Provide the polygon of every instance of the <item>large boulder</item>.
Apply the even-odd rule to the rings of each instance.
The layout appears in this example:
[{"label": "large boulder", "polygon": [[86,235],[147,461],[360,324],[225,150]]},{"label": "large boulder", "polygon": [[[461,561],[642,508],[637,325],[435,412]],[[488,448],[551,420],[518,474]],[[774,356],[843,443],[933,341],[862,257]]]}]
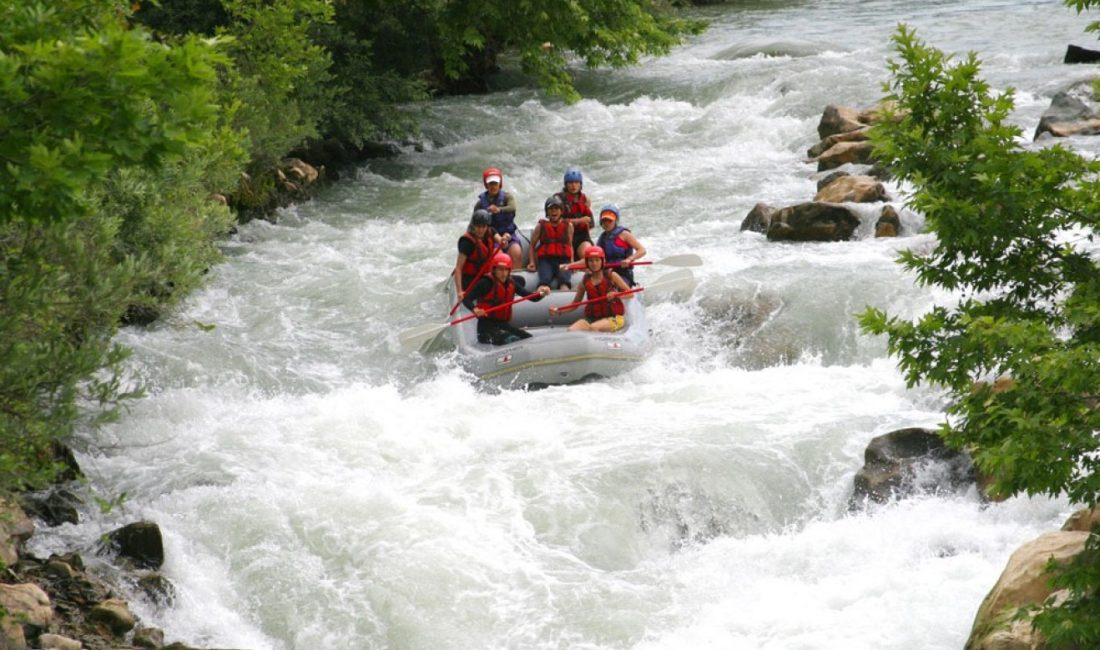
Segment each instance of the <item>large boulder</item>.
[{"label": "large boulder", "polygon": [[969,455],[949,448],[934,430],[919,428],[905,428],[872,438],[865,451],[864,466],[855,474],[853,494],[849,506],[854,509],[867,501],[882,502],[919,491],[928,492],[955,490],[964,485],[975,481],[977,474]]},{"label": "large boulder", "polygon": [[885,101],[868,109],[858,109],[830,104],[825,107],[817,128],[820,142],[809,150],[809,157],[815,158],[831,147],[842,142],[865,141],[869,136],[869,127],[885,120],[890,112],[898,120],[903,113],[898,111],[896,102]]},{"label": "large boulder", "polygon": [[860,223],[859,216],[843,205],[815,202],[809,202],[783,208],[771,216],[766,235],[770,241],[842,241],[850,239]]},{"label": "large boulder", "polygon": [[843,203],[847,202],[866,203],[886,201],[889,197],[884,185],[876,179],[869,176],[859,175],[839,175],[832,178],[831,182],[821,187],[815,196],[813,201],[832,203]]},{"label": "large boulder", "polygon": [[1031,627],[1029,620],[1014,620],[1017,611],[1024,606],[1041,604],[1054,593],[1049,583],[1050,575],[1045,569],[1049,560],[1067,561],[1082,551],[1089,533],[1077,531],[1059,531],[1046,533],[1017,549],[1010,557],[1002,574],[979,608],[965,650],[1003,650],[1007,649],[1034,650],[1044,647],[1043,641]]},{"label": "large boulder", "polygon": [[817,182],[816,188],[818,192],[822,191],[825,187],[842,177],[851,175],[849,172],[841,170],[835,170],[820,177]]},{"label": "large boulder", "polygon": [[1058,93],[1052,98],[1050,107],[1043,113],[1034,135],[1035,140],[1045,133],[1058,137],[1066,137],[1074,135],[1092,135],[1100,133],[1100,104],[1096,99],[1093,81],[1088,80],[1075,83],[1067,89]]}]

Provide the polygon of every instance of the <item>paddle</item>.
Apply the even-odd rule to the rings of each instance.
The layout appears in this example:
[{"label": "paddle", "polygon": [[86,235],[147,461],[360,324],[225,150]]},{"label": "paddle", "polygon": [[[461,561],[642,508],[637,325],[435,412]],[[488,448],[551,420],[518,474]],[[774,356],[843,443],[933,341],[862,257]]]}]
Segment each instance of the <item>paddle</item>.
[{"label": "paddle", "polygon": [[[697,254],[680,254],[653,261],[638,261],[626,264],[619,262],[605,264],[607,268],[618,268],[623,266],[662,265],[676,267],[697,267],[702,265],[702,260]],[[585,263],[583,260],[567,264],[566,268],[570,270],[579,270],[585,268]]]},{"label": "paddle", "polygon": [[[402,347],[408,350],[415,350],[419,348],[426,342],[430,340],[449,327],[458,324],[477,318],[476,314],[470,314],[441,324],[426,324],[403,331],[399,335],[399,341]],[[510,302],[493,306],[484,310],[487,314],[524,301],[539,297],[539,293],[535,292],[525,296],[520,297]]]},{"label": "paddle", "polygon": [[[666,291],[687,290],[695,287],[696,282],[693,274],[688,268],[670,273],[643,287],[637,287],[621,292],[615,292],[617,297],[629,295],[647,290],[651,291]],[[607,301],[607,296],[571,303],[557,308],[558,312],[569,311],[577,307],[600,301]]]}]

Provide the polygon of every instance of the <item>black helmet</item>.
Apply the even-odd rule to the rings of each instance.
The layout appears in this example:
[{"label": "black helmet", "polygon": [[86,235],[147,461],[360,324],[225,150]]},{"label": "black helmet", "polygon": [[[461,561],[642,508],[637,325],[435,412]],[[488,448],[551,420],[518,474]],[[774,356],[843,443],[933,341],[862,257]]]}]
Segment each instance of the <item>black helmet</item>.
[{"label": "black helmet", "polygon": [[478,209],[473,212],[470,223],[471,226],[482,225],[490,225],[491,218],[489,212],[483,209]]},{"label": "black helmet", "polygon": [[553,206],[556,206],[564,210],[566,205],[559,195],[555,194],[546,199],[544,206],[544,212],[548,212],[549,208]]}]

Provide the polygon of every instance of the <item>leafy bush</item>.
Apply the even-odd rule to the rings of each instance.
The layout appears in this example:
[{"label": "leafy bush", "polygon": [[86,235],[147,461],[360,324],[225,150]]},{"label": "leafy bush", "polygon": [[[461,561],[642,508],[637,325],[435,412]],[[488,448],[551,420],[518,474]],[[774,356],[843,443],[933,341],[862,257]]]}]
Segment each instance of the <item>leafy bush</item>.
[{"label": "leafy bush", "polygon": [[335,22],[361,42],[371,44],[372,57],[379,70],[393,70],[408,80],[427,76],[435,86],[478,87],[496,65],[498,55],[515,55],[523,71],[532,75],[546,92],[572,100],[579,99],[569,68],[573,56],[592,68],[603,66],[620,67],[636,63],[642,56],[666,54],[685,34],[701,31],[703,23],[678,19],[663,3],[649,0],[551,0],[536,3],[460,0],[444,3],[417,0],[407,3],[391,3],[380,0],[340,4]]},{"label": "leafy bush", "polygon": [[366,143],[415,133],[418,128],[418,114],[409,108],[428,98],[428,84],[418,76],[405,76],[381,60],[373,42],[359,37],[354,30],[355,22],[347,20],[347,13],[363,9],[359,2],[339,5],[337,17],[339,22],[318,26],[317,39],[332,56],[332,97],[320,120],[319,131],[324,137],[334,137],[357,146],[362,146]]},{"label": "leafy bush", "polygon": [[[884,335],[910,385],[925,382],[946,388],[952,399],[941,434],[952,447],[968,448],[999,494],[1067,495],[1072,502],[1094,507],[1100,498],[1100,301],[1100,268],[1088,250],[1100,224],[1100,165],[1060,146],[1028,151],[1018,148],[1020,130],[1006,121],[1013,107],[1012,90],[995,96],[978,76],[980,66],[973,53],[959,62],[922,43],[904,26],[893,38],[900,60],[889,63],[893,78],[888,87],[900,110],[875,129],[876,156],[915,188],[907,203],[922,214],[939,241],[929,254],[903,253],[900,261],[922,283],[958,292],[960,301],[954,306],[938,306],[911,323],[870,308],[860,318],[865,331]],[[1100,635],[1100,578],[1095,551],[1081,555],[1064,583],[1073,587],[1072,599],[1036,618],[1036,624],[1059,648],[1078,643],[1090,648]]]},{"label": "leafy bush", "polygon": [[232,125],[246,135],[250,173],[259,173],[274,169],[281,158],[307,138],[317,136],[317,125],[332,99],[328,69],[331,63],[329,54],[309,37],[312,29],[331,20],[332,5],[324,0],[285,0],[273,3],[262,0],[222,0],[231,22],[217,29],[218,34],[227,38],[227,51],[234,64],[226,69],[223,102],[228,106],[233,106]]},{"label": "leafy bush", "polygon": [[[219,126],[215,100],[216,65],[226,62],[208,42],[186,38],[171,46],[154,42],[144,30],[130,28],[124,21],[126,6],[110,0],[57,0],[50,3],[9,3],[0,32],[0,145],[0,271],[0,492],[40,485],[53,475],[52,445],[67,436],[85,413],[92,420],[112,416],[119,400],[132,396],[119,383],[119,367],[127,352],[110,342],[122,312],[145,296],[163,261],[177,254],[199,257],[181,262],[184,266],[209,263],[209,244],[188,243],[175,230],[153,237],[168,222],[170,193],[133,210],[118,209],[124,201],[117,179],[160,178],[160,187],[146,192],[150,197],[182,178],[203,175],[204,156],[228,160],[234,157],[233,139],[215,141]],[[225,216],[207,212],[200,218],[176,215],[179,229],[224,228]],[[194,276],[193,268],[173,270],[180,279]]]},{"label": "leafy bush", "polygon": [[53,476],[51,444],[68,434],[81,415],[77,404],[88,398],[109,410],[123,395],[118,388],[118,368],[126,353],[109,341],[120,312],[126,302],[134,272],[133,265],[117,265],[110,254],[117,222],[85,217],[66,221],[35,224],[15,219],[0,226],[0,253],[5,261],[0,271],[0,442],[0,494],[25,487],[40,487]]}]

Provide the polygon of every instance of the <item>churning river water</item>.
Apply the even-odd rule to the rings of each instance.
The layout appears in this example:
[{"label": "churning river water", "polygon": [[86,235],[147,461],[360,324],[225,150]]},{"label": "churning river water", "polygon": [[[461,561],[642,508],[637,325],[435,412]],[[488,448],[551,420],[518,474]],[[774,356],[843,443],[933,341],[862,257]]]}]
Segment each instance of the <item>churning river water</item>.
[{"label": "churning river water", "polygon": [[[1015,121],[1029,137],[1053,94],[1092,70],[1060,64],[1067,43],[1094,46],[1084,18],[1054,1],[760,1],[706,10],[711,29],[665,56],[626,70],[578,73],[584,100],[568,106],[505,74],[491,95],[438,100],[426,116],[422,145],[364,166],[314,200],[280,213],[276,224],[253,221],[223,245],[228,258],[178,311],[149,328],[123,330],[118,341],[134,349],[131,372],[149,391],[118,423],[92,433],[80,461],[98,493],[127,496],[123,506],[38,534],[33,547],[42,552],[86,546],[101,533],[139,518],[156,521],[164,533],[174,605],[160,608],[131,594],[139,616],[187,644],[260,650],[502,648],[961,649],[978,606],[1016,546],[1059,525],[1069,509],[1063,501],[1019,498],[984,506],[973,491],[912,498],[850,513],[846,504],[868,440],[906,426],[935,426],[942,418],[943,396],[924,388],[907,389],[881,339],[860,334],[853,315],[872,304],[909,318],[951,297],[919,286],[893,262],[900,249],[933,246],[920,215],[903,210],[901,238],[873,239],[874,209],[868,208],[858,241],[777,245],[738,227],[755,202],[788,205],[812,199],[819,174],[804,158],[826,103],[868,108],[881,97],[892,32],[903,21],[940,50],[978,53],[994,89],[1017,88]],[[503,167],[506,189],[518,194],[520,225],[530,227],[569,166],[581,168],[593,203],[615,202],[653,259],[694,252],[705,260],[693,296],[648,304],[654,352],[637,370],[612,379],[534,391],[490,390],[463,374],[451,350],[412,355],[398,346],[398,331],[443,319],[440,293],[486,165]],[[656,266],[637,272],[642,283],[663,273]]]}]

